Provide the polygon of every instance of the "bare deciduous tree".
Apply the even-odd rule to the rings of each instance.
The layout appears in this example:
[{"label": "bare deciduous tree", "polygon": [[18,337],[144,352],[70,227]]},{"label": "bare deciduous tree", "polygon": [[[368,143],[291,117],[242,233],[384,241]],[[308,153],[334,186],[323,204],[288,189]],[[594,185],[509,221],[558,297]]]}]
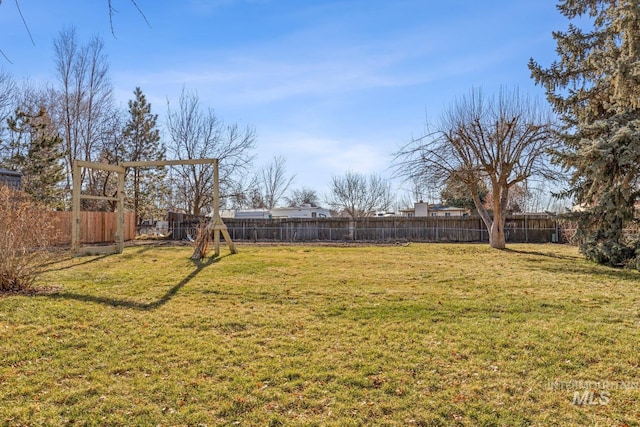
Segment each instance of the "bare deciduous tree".
[{"label": "bare deciduous tree", "polygon": [[286,177],[286,170],[285,166],[286,160],[283,156],[275,156],[270,163],[261,169],[260,180],[265,193],[264,195],[265,207],[268,209],[273,209],[284,195],[296,176]]},{"label": "bare deciduous tree", "polygon": [[[201,108],[197,94],[183,90],[179,99],[177,108],[173,109],[168,104],[167,121],[167,129],[170,139],[168,150],[176,159],[184,160],[188,159],[219,158],[220,193],[222,198],[228,197],[238,192],[238,183],[242,182],[242,176],[249,168],[253,159],[253,150],[255,146],[255,129],[248,127],[242,129],[236,124],[226,125],[214,114],[213,110]],[[198,215],[212,205],[213,193],[213,171],[211,165],[186,165],[173,168],[173,190],[178,194],[173,194],[188,212]]]},{"label": "bare deciduous tree", "polygon": [[292,190],[289,196],[285,198],[287,203],[291,207],[298,207],[302,206],[307,205],[314,207],[318,207],[320,202],[317,192],[313,189],[306,187],[301,188]]},{"label": "bare deciduous tree", "polygon": [[390,183],[375,173],[368,176],[362,174],[351,172],[347,172],[342,176],[333,176],[329,190],[329,194],[326,198],[326,202],[332,209],[344,212],[352,218],[361,218],[373,215],[376,210],[386,211],[392,206],[393,202],[392,191]]},{"label": "bare deciduous tree", "polygon": [[[108,64],[103,42],[99,37],[94,37],[87,45],[79,45],[74,27],[61,30],[54,42],[55,60],[58,83],[53,94],[57,98],[52,104],[55,110],[51,112],[52,117],[58,124],[65,146],[65,160],[68,186],[71,185],[72,161],[76,159],[96,161],[113,131],[114,107],[111,82],[108,75]],[[86,175],[86,170],[82,176],[83,184],[89,185],[90,190],[98,195],[101,184],[99,179],[92,174]]]},{"label": "bare deciduous tree", "polygon": [[[428,130],[425,136],[415,139],[400,149],[396,155],[395,166],[398,174],[407,177],[423,177],[436,185],[441,185],[448,180],[455,180],[467,186],[477,209],[489,233],[491,247],[501,249],[505,247],[504,225],[510,189],[536,175],[553,179],[557,172],[551,168],[548,156],[549,152],[556,144],[551,114],[515,91],[500,90],[499,95],[486,99],[480,89],[473,89],[469,94],[454,102],[444,114],[434,130]],[[480,201],[480,189],[483,182],[488,183],[491,196],[488,202],[492,211],[493,217]]]},{"label": "bare deciduous tree", "polygon": [[14,80],[10,73],[0,67],[0,138],[2,135],[2,131],[5,127],[7,118],[11,113],[12,108],[14,104],[17,87]]},{"label": "bare deciduous tree", "polygon": [[221,200],[221,203],[224,207],[234,209],[241,209],[264,208],[264,200],[256,174],[248,174],[246,175],[239,175],[234,178],[232,185],[228,190],[228,194],[226,198]]}]

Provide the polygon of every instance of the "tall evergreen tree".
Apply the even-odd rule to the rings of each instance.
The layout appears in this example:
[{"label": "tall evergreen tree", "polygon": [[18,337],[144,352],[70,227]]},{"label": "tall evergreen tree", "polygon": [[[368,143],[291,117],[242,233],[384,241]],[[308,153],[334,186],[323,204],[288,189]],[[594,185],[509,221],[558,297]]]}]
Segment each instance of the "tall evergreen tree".
[{"label": "tall evergreen tree", "polygon": [[529,64],[534,80],[546,89],[548,99],[565,124],[560,132],[565,145],[555,156],[558,162],[572,172],[571,186],[567,192],[583,210],[578,216],[578,236],[583,254],[589,259],[608,265],[617,265],[631,263],[640,247],[637,241],[626,235],[624,230],[638,223],[637,201],[640,195],[640,0],[562,0],[557,7],[571,22],[566,32],[553,32],[559,58],[546,69],[532,59]]},{"label": "tall evergreen tree", "polygon": [[64,208],[63,197],[64,188],[60,185],[65,176],[63,162],[64,156],[62,139],[58,133],[52,130],[50,118],[45,109],[41,108],[35,113],[18,110],[7,121],[10,132],[9,148],[10,156],[3,161],[8,167],[19,170],[22,174],[23,190],[32,196],[34,200],[52,208]]},{"label": "tall evergreen tree", "polygon": [[[134,91],[135,99],[128,101],[129,111],[129,117],[123,132],[124,142],[123,153],[126,161],[148,161],[163,160],[165,156],[165,148],[160,142],[160,136],[157,127],[157,115],[151,113],[151,104],[147,102],[146,97],[138,86]],[[165,179],[166,173],[162,168],[145,169],[141,168],[132,168],[127,171],[127,189],[130,196],[130,206],[136,214],[136,223],[140,224],[145,217],[153,217],[158,206],[157,203],[166,191]]]}]

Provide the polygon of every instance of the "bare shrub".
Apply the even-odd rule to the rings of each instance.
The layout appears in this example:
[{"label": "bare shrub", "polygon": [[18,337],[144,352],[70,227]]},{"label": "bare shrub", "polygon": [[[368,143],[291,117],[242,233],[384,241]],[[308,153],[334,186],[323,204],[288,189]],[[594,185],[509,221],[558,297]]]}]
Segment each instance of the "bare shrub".
[{"label": "bare shrub", "polygon": [[51,221],[51,216],[44,208],[33,201],[26,193],[12,189],[0,184],[0,292],[19,292],[31,289],[36,278],[42,267],[50,258],[50,254],[47,249],[55,234]]},{"label": "bare shrub", "polygon": [[577,247],[580,243],[576,235],[577,225],[576,220],[564,219],[560,219],[559,222],[560,231],[560,235],[561,241],[566,242]]},{"label": "bare shrub", "polygon": [[205,257],[207,253],[210,240],[210,233],[205,222],[201,221],[197,228],[197,236],[194,243],[194,252],[190,259],[194,260],[199,260]]}]

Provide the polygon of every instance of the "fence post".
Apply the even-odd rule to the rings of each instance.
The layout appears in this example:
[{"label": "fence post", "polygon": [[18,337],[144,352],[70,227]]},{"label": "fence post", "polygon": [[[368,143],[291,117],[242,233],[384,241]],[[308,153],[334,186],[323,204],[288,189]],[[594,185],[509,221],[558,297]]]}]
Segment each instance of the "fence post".
[{"label": "fence post", "polygon": [[[481,218],[475,217],[464,219],[430,217],[413,219],[389,218],[358,219],[348,218],[312,219],[308,221],[304,219],[279,220],[269,220],[239,219],[233,222],[232,228],[235,237],[256,242],[264,238],[276,240],[280,238],[282,242],[289,241],[330,240],[328,241],[349,239],[376,241],[397,238],[415,239],[430,242],[447,240],[465,242],[488,241],[488,232]],[[544,228],[537,229],[538,223],[543,224],[543,220],[531,222],[531,218],[526,217],[525,234],[518,234],[521,227],[524,227],[525,218],[520,217],[515,220],[517,229],[509,228],[510,237],[519,236],[521,242],[541,242],[550,237],[540,233]],[[550,233],[556,232],[559,240],[561,225],[555,220],[549,218],[547,228]],[[180,235],[176,222],[174,235]],[[533,235],[528,232],[533,223]],[[334,226],[338,234],[334,233]]]},{"label": "fence post", "polygon": [[395,217],[394,220],[394,239],[396,240],[398,239],[397,232],[397,223]]}]

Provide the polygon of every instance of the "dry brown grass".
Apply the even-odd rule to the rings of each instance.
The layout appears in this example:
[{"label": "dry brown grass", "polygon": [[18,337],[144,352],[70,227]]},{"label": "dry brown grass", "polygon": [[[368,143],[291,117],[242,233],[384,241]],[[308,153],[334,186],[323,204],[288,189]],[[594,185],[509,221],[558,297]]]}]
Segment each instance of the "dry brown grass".
[{"label": "dry brown grass", "polygon": [[[585,262],[573,247],[554,245],[512,245],[508,251],[491,250],[484,245],[414,244],[407,246],[239,246],[240,254],[195,262],[189,260],[192,247],[128,247],[123,255],[69,259],[50,265],[38,284],[63,288],[56,295],[0,298],[0,425],[241,425],[358,426],[362,425],[435,426],[532,426],[637,425],[640,420],[640,358],[638,350],[640,317],[640,273],[606,268]],[[592,399],[574,405],[574,394],[592,393]]]}]

